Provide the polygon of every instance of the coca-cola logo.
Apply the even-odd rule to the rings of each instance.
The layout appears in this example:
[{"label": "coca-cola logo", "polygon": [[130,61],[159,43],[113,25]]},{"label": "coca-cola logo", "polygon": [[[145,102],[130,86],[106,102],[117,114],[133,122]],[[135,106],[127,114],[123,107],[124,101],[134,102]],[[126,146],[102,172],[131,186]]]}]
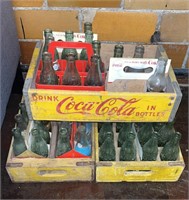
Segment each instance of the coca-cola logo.
[{"label": "coca-cola logo", "polygon": [[83,114],[88,115],[92,114],[92,110],[96,115],[105,115],[112,116],[110,115],[124,116],[128,116],[132,115],[137,108],[135,104],[141,100],[141,99],[132,98],[127,100],[128,99],[120,98],[110,98],[105,100],[101,102],[87,102],[81,101],[77,102],[74,97],[69,96],[63,99],[57,104],[56,111],[60,114]]}]

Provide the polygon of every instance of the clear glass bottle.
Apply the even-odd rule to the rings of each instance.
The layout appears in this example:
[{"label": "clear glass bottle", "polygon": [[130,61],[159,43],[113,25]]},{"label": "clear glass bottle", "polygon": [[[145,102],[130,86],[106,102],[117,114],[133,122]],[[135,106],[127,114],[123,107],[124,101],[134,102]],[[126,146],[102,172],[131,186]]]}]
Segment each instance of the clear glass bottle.
[{"label": "clear glass bottle", "polygon": [[85,22],[84,25],[84,33],[86,33],[86,31],[92,31],[92,23],[90,22]]},{"label": "clear glass bottle", "polygon": [[58,138],[56,149],[56,156],[59,156],[71,150],[70,137],[67,129],[65,128],[60,128]]},{"label": "clear glass bottle", "polygon": [[80,76],[76,67],[75,60],[75,54],[71,53],[69,53],[66,58],[67,62],[66,68],[65,72],[63,76],[62,83],[64,85],[81,85],[81,80]]},{"label": "clear glass bottle", "polygon": [[103,143],[100,147],[99,154],[99,160],[102,161],[115,161],[116,157],[115,147],[114,145],[114,141],[112,137],[112,133],[111,132],[107,132],[105,141]]},{"label": "clear glass bottle", "polygon": [[[93,32],[88,30],[88,31],[85,32],[85,42],[88,43],[92,43],[93,39]],[[84,60],[88,61],[88,56],[86,48],[83,48],[80,54],[80,60]]]},{"label": "clear glass bottle", "polygon": [[92,45],[95,56],[96,55],[100,56],[100,68],[101,72],[105,72],[104,63],[102,61],[100,53],[101,47],[101,42],[98,40],[93,40]]},{"label": "clear glass bottle", "polygon": [[124,49],[123,45],[117,44],[119,45],[115,45],[114,50],[114,57],[120,58],[123,57]]},{"label": "clear glass bottle", "polygon": [[19,105],[20,111],[21,109],[21,114],[26,123],[27,125],[29,121],[28,115],[26,109],[25,102],[20,102]]},{"label": "clear glass bottle", "polygon": [[22,131],[26,130],[27,128],[27,124],[25,120],[21,114],[16,114],[14,117],[17,127]]},{"label": "clear glass bottle", "polygon": [[114,137],[113,134],[112,124],[109,122],[105,122],[107,123],[103,123],[103,124],[100,130],[99,129],[99,134],[98,139],[99,145],[100,147],[105,140],[107,136],[107,132],[109,136],[111,132],[111,137],[113,138]]},{"label": "clear glass bottle", "polygon": [[31,131],[32,136],[31,145],[31,151],[35,153],[44,157],[48,157],[48,148],[47,144],[43,138],[42,138],[38,129],[34,128]]},{"label": "clear glass bottle", "polygon": [[130,132],[127,137],[127,140],[124,141],[121,147],[120,152],[120,161],[135,161],[136,159],[136,148],[134,142],[135,136],[134,132]]},{"label": "clear glass bottle", "polygon": [[[78,54],[76,49],[74,48],[64,48],[62,52],[61,59],[66,59],[67,55],[67,54],[71,53],[71,52],[75,54],[75,60],[78,60]],[[69,30],[65,32],[65,38],[67,42],[73,42],[74,40],[74,32],[70,30]]]},{"label": "clear glass bottle", "polygon": [[123,123],[123,125],[119,132],[118,139],[118,147],[121,147],[126,140],[127,140],[129,135],[132,133],[133,133],[132,127],[132,123]]},{"label": "clear glass bottle", "polygon": [[162,150],[160,154],[160,157],[162,161],[176,161],[178,159],[179,153],[179,143],[181,138],[181,134],[179,132],[175,132],[172,136],[170,140],[166,143]]},{"label": "clear glass bottle", "polygon": [[54,85],[58,85],[58,78],[53,68],[52,57],[52,55],[48,52],[44,52],[42,55],[43,66],[42,69],[40,76],[40,83],[43,84]]},{"label": "clear glass bottle", "polygon": [[137,45],[135,48],[134,54],[133,58],[143,58],[144,52],[144,46],[142,45]]},{"label": "clear glass bottle", "polygon": [[152,123],[146,123],[139,129],[138,134],[138,138],[141,145],[142,146],[151,138],[153,131]]},{"label": "clear glass bottle", "polygon": [[75,147],[74,149],[78,152],[84,155],[89,156],[91,155],[91,142],[90,138],[91,140],[90,134],[89,136],[86,132],[86,130],[85,126],[81,125],[79,126],[78,126],[75,136]]},{"label": "clear glass bottle", "polygon": [[147,81],[147,91],[150,92],[165,92],[166,90],[166,81],[165,72],[167,61],[167,59],[165,58],[159,58],[158,60],[156,69],[153,75],[151,76],[150,77]]},{"label": "clear glass bottle", "polygon": [[27,149],[23,136],[21,134],[21,130],[18,128],[13,128],[12,131],[13,139],[14,137],[13,144],[13,151],[15,156],[17,156],[21,154],[22,153],[27,150]]},{"label": "clear glass bottle", "polygon": [[102,76],[100,69],[100,57],[97,55],[93,55],[91,58],[91,66],[87,74],[84,84],[86,86],[101,86],[103,85]]},{"label": "clear glass bottle", "polygon": [[165,123],[163,127],[159,130],[157,134],[158,136],[158,146],[163,146],[170,140],[171,136],[175,133],[174,126],[174,120],[173,122]]},{"label": "clear glass bottle", "polygon": [[142,159],[144,161],[156,161],[158,153],[158,141],[157,136],[155,132],[154,131],[150,139],[144,144],[142,148],[143,152]]},{"label": "clear glass bottle", "polygon": [[45,140],[47,144],[50,144],[50,135],[49,131],[44,125],[41,121],[35,120],[34,121],[34,126],[39,132],[41,137]]}]

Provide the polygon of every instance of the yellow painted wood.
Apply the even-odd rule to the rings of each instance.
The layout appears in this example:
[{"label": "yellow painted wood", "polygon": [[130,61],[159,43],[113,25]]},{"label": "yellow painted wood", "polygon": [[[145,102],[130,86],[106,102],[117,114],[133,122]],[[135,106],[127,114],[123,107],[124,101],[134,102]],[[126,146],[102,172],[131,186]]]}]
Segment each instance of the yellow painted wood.
[{"label": "yellow painted wood", "polygon": [[176,161],[113,161],[115,162],[107,161],[99,161],[99,153],[98,148],[99,150],[98,141],[98,135],[97,128],[96,126],[95,137],[96,159],[96,181],[99,182],[120,182],[124,181],[129,182],[143,182],[147,181],[158,182],[165,181],[163,182],[173,181],[177,181],[179,178],[185,166],[181,151],[180,151],[178,160]]}]

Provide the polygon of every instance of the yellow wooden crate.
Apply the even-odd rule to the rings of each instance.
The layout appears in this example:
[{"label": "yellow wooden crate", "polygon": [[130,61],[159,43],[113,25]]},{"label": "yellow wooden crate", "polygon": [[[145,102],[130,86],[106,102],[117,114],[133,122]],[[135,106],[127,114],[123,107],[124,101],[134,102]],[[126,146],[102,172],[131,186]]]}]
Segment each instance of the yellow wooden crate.
[{"label": "yellow wooden crate", "polygon": [[[163,122],[172,121],[174,118],[180,103],[182,95],[174,74],[172,67],[171,66],[168,75],[169,84],[168,86],[169,90],[165,93],[129,92],[120,92],[98,91],[79,91],[63,90],[41,89],[36,89],[35,82],[36,78],[36,74],[41,56],[41,43],[39,42],[36,46],[25,82],[23,92],[30,120],[34,119],[37,120],[50,120],[52,121],[56,120],[75,121],[91,121],[95,122],[100,121],[128,121],[143,122],[147,121],[154,122],[159,121]],[[153,58],[157,58],[161,56],[167,56],[162,46],[152,45],[144,45],[148,49],[146,57],[150,54],[149,57]]]},{"label": "yellow wooden crate", "polygon": [[135,161],[119,161],[119,157],[120,147],[117,147],[117,141],[118,133],[116,133],[115,123],[113,124],[114,138],[114,143],[116,150],[116,161],[99,161],[99,156],[98,133],[98,129],[96,124],[95,131],[95,138],[96,160],[96,181],[99,182],[144,182],[148,181],[155,182],[173,182],[178,180],[185,166],[181,151],[180,151],[178,159],[175,161],[160,161],[159,155],[160,151],[159,151],[157,159],[157,161],[140,161],[138,153],[137,156],[137,160]]},{"label": "yellow wooden crate", "polygon": [[[13,140],[12,140],[6,164],[6,169],[12,182],[54,182],[75,181],[92,181],[94,178],[94,162],[95,158],[94,141],[94,127],[92,127],[92,152],[91,157],[87,158],[55,158],[55,152],[57,133],[57,127],[55,122],[51,137],[51,142],[49,154],[48,158],[42,157],[28,150],[27,150],[20,155],[15,158],[12,147]],[[26,139],[28,137],[26,134]],[[28,130],[27,133],[28,135]]]}]

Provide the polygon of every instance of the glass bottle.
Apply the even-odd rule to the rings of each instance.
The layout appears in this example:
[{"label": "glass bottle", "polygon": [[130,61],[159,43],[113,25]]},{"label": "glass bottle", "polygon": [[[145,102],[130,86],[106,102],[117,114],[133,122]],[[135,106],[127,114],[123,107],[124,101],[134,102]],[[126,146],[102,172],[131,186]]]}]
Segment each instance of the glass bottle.
[{"label": "glass bottle", "polygon": [[[74,48],[64,48],[62,52],[61,59],[66,59],[67,54],[71,53],[71,52],[75,54],[75,60],[78,60],[78,54],[76,49]],[[68,31],[65,32],[65,38],[67,42],[73,42],[74,40],[74,35],[73,31],[68,30]]]},{"label": "glass bottle", "polygon": [[62,83],[64,85],[81,85],[81,79],[76,67],[75,62],[75,54],[71,53],[69,53],[66,58],[67,62],[66,68],[65,72],[63,76]]},{"label": "glass bottle", "polygon": [[48,155],[48,148],[47,144],[43,138],[42,138],[38,129],[34,128],[31,131],[32,136],[31,147],[31,151],[35,153],[44,157],[47,157]]},{"label": "glass bottle", "polygon": [[47,144],[50,144],[50,136],[49,131],[44,125],[41,121],[35,120],[34,122],[34,126],[39,132],[41,137],[45,140]]},{"label": "glass bottle", "polygon": [[166,81],[165,72],[167,60],[166,58],[159,58],[158,60],[156,69],[153,75],[149,77],[149,79],[147,81],[147,91],[150,92],[165,92],[166,90]]},{"label": "glass bottle", "polygon": [[[88,30],[88,31],[85,32],[85,42],[88,43],[92,43],[93,39],[93,32]],[[83,48],[80,54],[80,60],[84,60],[88,61],[88,56],[86,48]]]},{"label": "glass bottle", "polygon": [[27,125],[29,121],[28,115],[26,109],[25,102],[20,102],[19,105],[20,111],[21,109],[21,114],[26,123]]},{"label": "glass bottle", "polygon": [[27,150],[27,149],[23,136],[21,134],[21,130],[18,128],[13,128],[12,130],[12,134],[14,138],[13,143],[13,151],[15,156],[17,156],[21,154],[22,153]]},{"label": "glass bottle", "polygon": [[121,147],[120,152],[120,161],[135,161],[136,159],[136,148],[134,144],[135,135],[134,132],[130,132],[127,137],[127,140],[124,141]]},{"label": "glass bottle", "polygon": [[99,144],[100,147],[105,140],[107,136],[107,132],[109,135],[111,133],[112,136],[111,136],[113,139],[113,135],[112,124],[110,122],[106,122],[105,124],[104,122],[99,132],[98,140]]},{"label": "glass bottle", "polygon": [[171,138],[165,145],[162,150],[160,154],[160,157],[162,161],[176,161],[178,159],[179,153],[179,143],[181,138],[181,134],[179,132],[175,132],[171,137]]},{"label": "glass bottle", "polygon": [[123,45],[117,44],[119,45],[115,45],[114,50],[114,57],[120,58],[123,57],[124,48]]},{"label": "glass bottle", "polygon": [[42,55],[43,66],[42,69],[40,76],[40,83],[42,84],[57,85],[58,83],[58,78],[52,66],[53,66],[52,61],[52,57],[50,53],[48,52],[44,52]]},{"label": "glass bottle", "polygon": [[124,122],[116,122],[116,132],[119,132],[123,126]]},{"label": "glass bottle", "polygon": [[138,134],[138,138],[141,145],[142,146],[151,138],[153,131],[152,123],[146,123],[139,129]]},{"label": "glass bottle", "polygon": [[91,58],[91,66],[87,74],[84,84],[86,86],[102,86],[103,84],[102,79],[102,75],[100,71],[100,57],[97,55],[93,55]]},{"label": "glass bottle", "polygon": [[126,140],[127,140],[129,135],[132,133],[133,133],[132,127],[132,123],[124,123],[122,127],[119,132],[118,139],[118,147],[121,147]]},{"label": "glass bottle", "polygon": [[143,58],[144,52],[144,46],[142,45],[137,45],[135,48],[134,54],[133,58]]},{"label": "glass bottle", "polygon": [[71,147],[69,134],[67,129],[65,128],[60,128],[58,138],[56,149],[56,156],[59,156],[71,150],[72,149]]},{"label": "glass bottle", "polygon": [[53,33],[52,29],[47,28],[47,29],[44,30],[44,37],[46,38],[49,34],[53,34]]},{"label": "glass bottle", "polygon": [[92,40],[92,45],[94,53],[95,54],[99,56],[100,56],[100,69],[102,73],[105,72],[104,64],[101,59],[100,52],[101,46],[101,42],[98,40],[94,40],[93,42]]},{"label": "glass bottle", "polygon": [[66,128],[68,133],[69,137],[71,136],[72,124],[71,122],[67,121],[61,121],[59,124],[59,130],[62,128]]},{"label": "glass bottle", "polygon": [[84,155],[89,156],[91,155],[91,141],[90,134],[89,136],[86,132],[86,130],[85,126],[81,125],[79,126],[78,127],[75,135],[75,139],[74,139],[76,144],[75,145],[75,150],[80,153]]},{"label": "glass bottle", "polygon": [[174,128],[174,120],[173,122],[165,123],[163,127],[159,130],[157,134],[158,134],[158,144],[159,146],[163,146],[168,142],[175,131]]},{"label": "glass bottle", "polygon": [[165,123],[159,122],[155,122],[154,121],[153,126],[155,132],[159,132],[161,128],[165,125]]},{"label": "glass bottle", "polygon": [[17,127],[22,131],[26,130],[27,126],[27,124],[25,120],[21,114],[16,114],[14,117]]},{"label": "glass bottle", "polygon": [[149,140],[144,144],[142,148],[143,152],[142,159],[144,161],[156,161],[158,153],[158,141],[156,133],[154,132]]},{"label": "glass bottle", "polygon": [[86,31],[92,31],[92,23],[90,22],[85,22],[84,25],[84,33],[86,33]]},{"label": "glass bottle", "polygon": [[102,161],[115,161],[116,155],[114,143],[114,141],[112,137],[112,133],[110,132],[108,132],[106,136],[106,138],[102,145],[101,146],[99,152],[99,160]]}]

